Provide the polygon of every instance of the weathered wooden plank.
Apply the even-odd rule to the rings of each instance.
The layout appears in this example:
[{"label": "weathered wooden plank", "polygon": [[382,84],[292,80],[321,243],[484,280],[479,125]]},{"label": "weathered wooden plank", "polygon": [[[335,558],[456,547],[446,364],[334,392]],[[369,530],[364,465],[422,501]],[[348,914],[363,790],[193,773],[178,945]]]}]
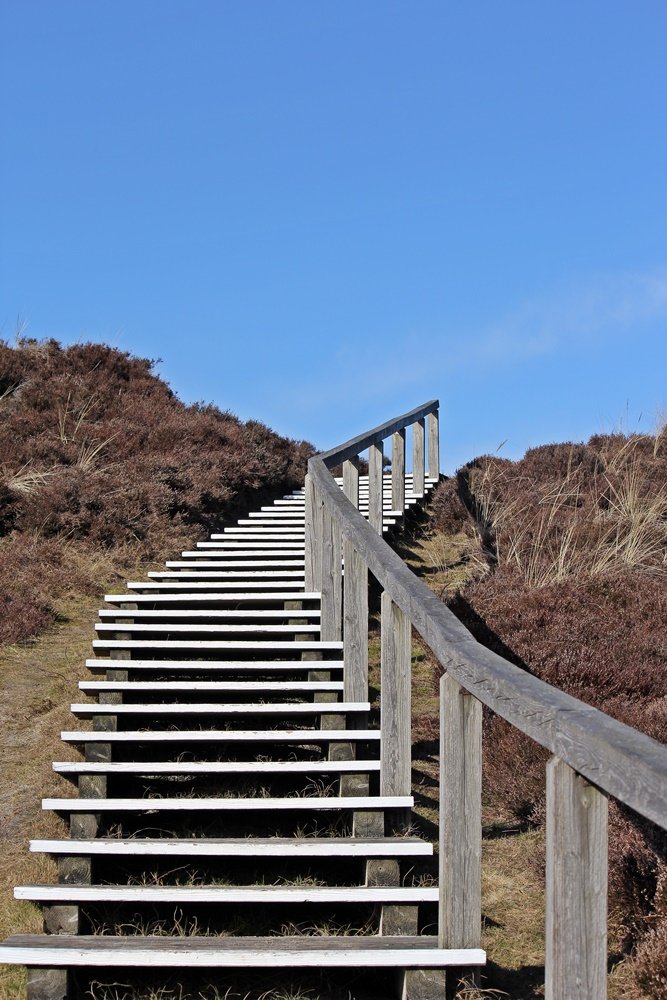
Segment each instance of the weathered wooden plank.
[{"label": "weathered wooden plank", "polygon": [[[216,672],[248,673],[299,672],[311,669],[310,664],[302,660],[290,660],[284,659],[266,660],[191,660],[132,659],[131,670],[193,672],[203,673]],[[91,658],[86,660],[86,666],[92,670],[105,670],[121,663],[125,668],[125,662],[114,658]],[[325,661],[327,671],[343,669],[344,664],[342,659]]]},{"label": "weathered wooden plank", "polygon": [[409,621],[387,593],[383,592],[381,602],[381,724],[382,731],[381,754],[381,793],[389,795],[407,795],[411,791],[411,630]]},{"label": "weathered wooden plank", "polygon": [[18,886],[14,893],[16,899],[47,901],[58,900],[70,902],[117,902],[158,903],[162,902],[193,903],[256,904],[263,905],[309,903],[320,904],[339,903],[372,904],[386,902],[412,903],[436,902],[438,893],[437,888],[392,886],[243,886],[239,887],[222,885],[207,886],[169,885],[101,885],[83,886],[71,884]]},{"label": "weathered wooden plank", "polygon": [[354,455],[343,463],[343,490],[345,495],[355,507],[359,508],[359,459],[358,455]]},{"label": "weathered wooden plank", "polygon": [[350,458],[363,452],[373,444],[380,442],[391,436],[394,432],[411,425],[417,420],[423,418],[430,412],[438,408],[439,404],[438,400],[433,400],[416,408],[346,442],[328,451],[320,453],[317,458],[324,463],[327,468],[331,468]]},{"label": "weathered wooden plank", "polygon": [[652,821],[667,828],[667,747],[536,678],[475,641],[468,631],[439,599],[370,528],[362,516],[351,507],[320,460],[310,459],[309,468],[320,484],[327,503],[337,508],[349,542],[381,585],[408,616],[416,629],[450,674],[481,701],[567,763],[590,781]]},{"label": "weathered wooden plank", "polygon": [[85,840],[30,840],[30,852],[57,855],[113,855],[208,857],[362,857],[388,858],[401,857],[430,856],[434,853],[432,844],[414,837],[399,838],[391,837],[374,840],[344,837],[292,838],[253,838],[203,839],[180,839],[172,838],[138,839],[97,838]]},{"label": "weathered wooden plank", "polygon": [[[329,713],[342,714],[349,712],[367,712],[370,708],[369,702],[301,702],[215,703],[163,702],[113,704],[113,715],[150,715],[154,716],[173,715],[279,715],[283,716],[325,714]],[[70,707],[73,714],[83,717],[110,714],[110,704],[74,703]]]},{"label": "weathered wooden plank", "polygon": [[415,495],[420,497],[424,495],[425,491],[425,481],[424,477],[425,465],[425,423],[423,418],[416,421],[412,426],[413,458],[413,491]]},{"label": "weathered wooden plank", "polygon": [[176,762],[154,761],[106,763],[84,762],[54,762],[52,766],[55,772],[66,775],[97,774],[101,775],[116,774],[141,774],[145,775],[172,774],[280,774],[311,774],[325,773],[329,774],[362,772],[379,770],[380,762],[376,760],[310,761],[214,761]]},{"label": "weathered wooden plank", "polygon": [[[322,639],[329,641],[341,640],[342,627],[342,557],[340,528],[336,519],[327,511],[322,512],[322,552],[321,587],[322,597],[321,610],[322,614],[321,625]],[[299,627],[298,631],[309,631],[311,627]]]},{"label": "weathered wooden plank", "polygon": [[39,966],[162,967],[168,968],[225,967],[289,968],[294,967],[394,967],[442,967],[485,963],[485,953],[479,950],[439,949],[436,938],[424,936],[412,937],[335,936],[251,938],[233,937],[151,937],[57,936],[17,935],[8,939],[0,949],[0,961],[11,964]]},{"label": "weathered wooden plank", "polygon": [[[332,742],[375,742],[381,740],[380,730],[356,729],[322,730],[318,729],[276,730],[197,730],[128,730],[104,732],[104,743],[122,742],[199,743],[226,743],[230,742],[253,743],[286,743],[298,745],[317,745]],[[75,745],[89,743],[99,744],[102,738],[100,733],[88,731],[61,731],[61,740]]]},{"label": "weathered wooden plank", "polygon": [[147,797],[140,798],[98,798],[94,799],[58,798],[42,799],[42,809],[66,813],[73,812],[109,812],[132,811],[144,812],[148,810],[179,812],[212,811],[335,811],[343,809],[383,810],[397,808],[412,808],[413,800],[411,796],[345,796],[266,798],[217,798],[191,797],[171,799],[164,797]]},{"label": "weathered wooden plank", "polygon": [[428,475],[433,479],[437,480],[440,474],[439,445],[439,411],[435,410],[428,414],[427,419],[428,447],[427,446],[428,458]]},{"label": "weathered wooden plank", "polygon": [[394,510],[401,512],[405,511],[406,501],[405,458],[405,430],[404,428],[392,434],[392,460],[391,493],[392,506]]},{"label": "weathered wooden plank", "polygon": [[345,566],[343,647],[344,673],[344,698],[357,701],[368,697],[368,574],[366,564],[350,542],[344,539],[344,556]]},{"label": "weathered wooden plank", "polygon": [[481,857],[482,835],[481,811],[482,705],[476,698],[468,693],[449,675],[443,675],[440,684],[441,709],[440,724],[440,886],[439,933],[441,947],[479,947],[481,935]]},{"label": "weathered wooden plank", "polygon": [[315,517],[315,491],[311,476],[307,474],[305,478],[305,535],[304,539],[305,551],[305,589],[309,591],[320,590],[320,574],[318,570],[318,559],[317,554],[318,548],[316,536]]},{"label": "weathered wooden plank", "polygon": [[368,459],[369,469],[369,502],[368,519],[371,526],[376,532],[382,533],[383,519],[383,446],[381,441],[370,446]]},{"label": "weathered wooden plank", "polygon": [[545,1000],[604,1000],[607,994],[607,861],[608,855],[607,798],[559,758],[552,758],[547,767],[546,948]]}]

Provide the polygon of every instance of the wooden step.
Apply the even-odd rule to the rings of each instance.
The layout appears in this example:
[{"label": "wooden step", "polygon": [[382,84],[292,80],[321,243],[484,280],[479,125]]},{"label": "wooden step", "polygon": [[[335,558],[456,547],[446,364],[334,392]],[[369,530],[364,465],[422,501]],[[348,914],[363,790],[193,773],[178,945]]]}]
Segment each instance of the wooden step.
[{"label": "wooden step", "polygon": [[272,559],[259,558],[255,560],[233,559],[211,559],[207,553],[195,553],[195,556],[206,556],[200,560],[194,558],[187,560],[169,560],[164,563],[169,568],[189,568],[193,566],[204,569],[214,568],[249,569],[269,568],[274,569],[297,569],[304,565],[304,558],[284,559],[280,558]]},{"label": "wooden step", "polygon": [[154,839],[136,839],[96,838],[88,840],[65,839],[61,840],[31,840],[30,847],[31,852],[65,855],[169,856],[204,858],[209,857],[293,857],[298,858],[321,857],[342,857],[381,858],[433,856],[433,845],[416,837],[392,837],[375,839],[332,837],[312,837],[308,838],[263,838],[191,839],[164,838]]},{"label": "wooden step", "polygon": [[[301,601],[319,601],[320,593],[308,592],[283,591],[235,592],[205,590],[171,594],[158,593],[154,594],[104,594],[104,602],[111,604],[129,603],[134,604],[148,603],[163,604],[173,604],[195,602],[203,604],[278,603]],[[155,584],[143,584],[144,587],[155,587]]]},{"label": "wooden step", "polygon": [[181,671],[208,672],[241,672],[256,673],[309,671],[313,669],[342,670],[344,666],[343,660],[306,661],[302,660],[266,660],[262,661],[246,660],[215,661],[211,660],[152,660],[138,659],[126,660],[107,658],[93,658],[85,660],[86,666],[91,670],[106,670],[110,669],[129,670]]},{"label": "wooden step", "polygon": [[183,551],[183,555],[189,555],[191,551],[205,550],[221,551],[234,550],[247,548],[251,554],[265,547],[271,551],[283,548],[288,551],[303,550],[304,537],[300,536],[293,539],[279,535],[275,540],[275,544],[268,545],[269,539],[265,535],[255,541],[246,537],[240,538],[222,537],[217,540],[198,542],[196,550]]},{"label": "wooden step", "polygon": [[[283,743],[303,746],[308,745],[322,745],[332,742],[379,742],[381,738],[380,730],[362,729],[345,729],[331,730],[309,729],[275,730],[170,730],[80,731],[61,731],[61,740],[74,745],[90,743],[147,743],[151,742],[168,743]],[[109,710],[113,710],[114,706],[109,706]]]},{"label": "wooden step", "polygon": [[[151,596],[153,592],[160,596],[170,596],[163,591],[172,591],[177,594],[184,592],[188,597],[200,590],[208,596],[218,596],[232,600],[237,597],[247,596],[252,599],[256,596],[251,591],[255,590],[259,593],[269,592],[268,588],[275,588],[277,599],[299,600],[303,595],[303,574],[292,574],[300,579],[285,581],[249,581],[245,578],[226,580],[217,583],[194,580],[190,582],[181,580],[174,574],[164,574],[174,579],[162,582],[146,581],[129,581],[126,585],[129,590],[148,591],[150,594],[138,594],[137,596]],[[134,602],[134,594],[122,595],[125,601]]]},{"label": "wooden step", "polygon": [[227,692],[242,693],[246,692],[309,693],[322,691],[335,692],[343,692],[344,685],[342,681],[282,681],[278,680],[246,681],[122,681],[109,680],[105,681],[80,681],[78,685],[80,690],[92,695],[101,692],[112,691],[146,693],[191,692]]},{"label": "wooden step", "polygon": [[479,966],[485,964],[486,956],[482,949],[440,949],[436,936],[327,936],[251,937],[181,937],[149,936],[123,937],[51,935],[14,935],[0,945],[0,961],[8,964],[47,967],[214,968],[444,968],[451,966]]},{"label": "wooden step", "polygon": [[95,650],[132,649],[161,649],[168,650],[185,649],[202,652],[210,650],[235,650],[268,652],[279,651],[295,653],[308,652],[320,652],[328,650],[342,651],[342,643],[318,640],[308,641],[280,641],[276,640],[256,641],[234,640],[155,640],[151,639],[137,640],[93,640],[92,645]]},{"label": "wooden step", "polygon": [[53,885],[35,885],[17,886],[13,892],[16,899],[44,903],[80,904],[101,902],[151,904],[169,903],[180,904],[257,904],[262,905],[293,904],[403,904],[438,903],[438,889],[429,887],[377,886],[285,886],[263,885],[259,886],[119,885],[81,885],[64,883]]},{"label": "wooden step", "polygon": [[[150,579],[161,580],[173,579],[177,581],[192,580],[212,580],[216,579],[229,581],[238,580],[243,587],[252,586],[252,581],[262,581],[261,586],[268,586],[264,581],[273,578],[277,580],[285,578],[299,580],[299,585],[302,589],[305,576],[304,570],[291,570],[283,569],[248,571],[222,570],[212,570],[200,567],[197,571],[151,571],[147,574]],[[283,589],[284,583],[278,584]]]},{"label": "wooden step", "polygon": [[[101,609],[98,616],[103,619],[124,620],[128,618],[146,621],[161,621],[176,622],[188,619],[203,619],[213,621],[232,621],[248,619],[258,619],[264,622],[280,621],[286,619],[321,619],[320,609],[294,610],[278,609],[274,610],[257,608],[233,609],[196,608],[182,609],[167,608],[163,610],[155,609],[139,609],[134,610],[120,609],[113,610]],[[128,631],[127,627],[119,627],[118,631]]]},{"label": "wooden step", "polygon": [[287,624],[275,622],[271,623],[237,624],[198,624],[194,623],[186,624],[153,622],[148,624],[109,624],[103,623],[94,625],[97,634],[115,634],[119,633],[136,634],[165,635],[179,633],[190,635],[206,634],[213,635],[240,634],[310,634],[317,635],[320,631],[320,624]]},{"label": "wooden step", "polygon": [[193,762],[175,761],[109,762],[54,762],[52,766],[54,771],[65,776],[77,776],[81,774],[101,774],[112,775],[139,774],[143,775],[178,774],[194,775],[207,774],[223,774],[227,775],[250,774],[274,775],[364,773],[380,771],[380,760],[355,760],[346,761],[241,761],[197,761]]},{"label": "wooden step", "polygon": [[366,712],[370,711],[370,702],[314,702],[238,703],[206,703],[154,702],[143,704],[124,704],[75,703],[70,706],[72,714],[84,718],[99,715],[129,716],[136,715],[164,716],[169,715],[243,715],[254,716],[265,715],[282,716],[340,714]]},{"label": "wooden step", "polygon": [[331,796],[318,797],[311,796],[239,798],[182,797],[178,798],[157,797],[125,798],[46,798],[42,800],[42,809],[66,814],[74,812],[96,813],[107,812],[134,812],[157,811],[181,812],[212,811],[220,812],[235,811],[269,812],[274,811],[318,811],[412,809],[414,801],[412,796]]}]

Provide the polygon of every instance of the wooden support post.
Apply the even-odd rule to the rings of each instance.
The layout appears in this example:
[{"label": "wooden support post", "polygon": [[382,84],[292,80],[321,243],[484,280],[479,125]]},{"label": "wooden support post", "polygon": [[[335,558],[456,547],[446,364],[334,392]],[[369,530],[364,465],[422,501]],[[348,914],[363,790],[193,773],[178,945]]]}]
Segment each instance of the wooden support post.
[{"label": "wooden support post", "polygon": [[397,511],[403,512],[405,508],[405,430],[401,429],[392,435],[392,508]]},{"label": "wooden support post", "polygon": [[425,422],[423,418],[412,424],[413,444],[413,493],[417,496],[423,496],[425,492],[424,470],[425,442]]},{"label": "wooden support post", "polygon": [[321,637],[323,641],[340,641],[342,628],[342,574],[341,533],[338,521],[328,510],[323,509],[322,517],[323,531],[321,585]]},{"label": "wooden support post", "polygon": [[344,544],[345,571],[344,606],[344,701],[366,701],[368,697],[368,571],[365,563],[350,541],[346,538]]},{"label": "wooden support post", "polygon": [[305,533],[304,537],[305,551],[305,589],[312,592],[320,590],[320,576],[318,564],[318,545],[316,523],[318,515],[316,510],[315,489],[311,476],[307,474],[305,478],[304,496],[305,500]]},{"label": "wooden support post", "polygon": [[607,925],[608,809],[607,798],[559,758],[553,757],[547,766],[546,943],[546,973],[545,1000],[605,1000],[607,993]]},{"label": "wooden support post", "polygon": [[440,474],[439,451],[439,416],[437,411],[428,414],[428,473],[430,478],[438,479]]},{"label": "wooden support post", "polygon": [[45,968],[37,966],[27,968],[27,1000],[67,1000],[68,995],[68,970],[60,968]]},{"label": "wooden support post", "polygon": [[[445,674],[440,681],[441,710],[440,715],[440,848],[439,867],[440,889],[439,912],[439,941],[442,948],[479,948],[481,939],[481,852],[482,836],[481,813],[482,706],[480,701],[468,693],[451,677]],[[475,980],[475,973],[463,968],[448,976],[448,991],[453,993],[456,987],[455,980]]]},{"label": "wooden support post", "polygon": [[411,794],[411,623],[385,590],[381,599],[381,795],[404,796]]},{"label": "wooden support post", "polygon": [[380,442],[369,447],[369,524],[382,536],[383,524],[383,443]]},{"label": "wooden support post", "polygon": [[343,491],[345,495],[357,509],[359,506],[359,458],[356,456],[343,463]]}]

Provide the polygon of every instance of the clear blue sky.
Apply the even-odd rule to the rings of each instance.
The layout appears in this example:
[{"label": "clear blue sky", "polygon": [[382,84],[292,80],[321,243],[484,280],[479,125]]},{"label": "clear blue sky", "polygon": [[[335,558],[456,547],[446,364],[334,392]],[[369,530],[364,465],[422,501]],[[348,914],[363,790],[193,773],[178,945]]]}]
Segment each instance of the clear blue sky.
[{"label": "clear blue sky", "polygon": [[106,341],[139,355],[163,358],[159,370],[185,401],[206,400],[326,447],[435,395],[443,401],[443,466],[448,469],[503,442],[507,456],[550,440],[581,439],[600,429],[648,427],[667,406],[667,4],[662,0],[493,0],[113,0],[2,0],[0,28],[1,175],[0,336],[12,341],[19,316],[32,336]]}]

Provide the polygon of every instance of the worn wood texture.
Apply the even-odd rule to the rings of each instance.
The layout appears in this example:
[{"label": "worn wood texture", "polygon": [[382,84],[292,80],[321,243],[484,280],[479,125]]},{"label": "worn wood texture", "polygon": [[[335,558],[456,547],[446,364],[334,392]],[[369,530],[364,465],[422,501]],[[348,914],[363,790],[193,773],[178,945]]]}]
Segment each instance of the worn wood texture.
[{"label": "worn wood texture", "polygon": [[430,478],[438,479],[440,474],[439,445],[439,415],[437,410],[429,413],[427,417],[428,444],[428,473]]},{"label": "worn wood texture", "polygon": [[411,782],[411,632],[409,620],[385,591],[381,599],[381,794],[410,794]]},{"label": "worn wood texture", "polygon": [[368,520],[372,528],[381,535],[383,526],[383,446],[381,442],[371,445],[369,451],[369,497]]},{"label": "worn wood texture", "polygon": [[547,766],[546,948],[546,1000],[603,1000],[607,995],[607,875],[608,861],[607,798],[560,759],[553,757]]},{"label": "worn wood texture", "polygon": [[412,425],[416,421],[424,418],[429,413],[439,408],[439,400],[432,400],[420,406],[348,441],[316,456],[329,469],[354,456],[358,455],[375,443],[383,441],[391,436],[396,431]]},{"label": "worn wood texture", "polygon": [[392,434],[392,506],[393,510],[401,512],[405,511],[405,430],[404,428]]},{"label": "worn wood texture", "polygon": [[446,674],[441,678],[440,689],[441,706],[440,727],[440,874],[439,933],[441,947],[479,947],[481,936],[481,846],[482,842],[481,795],[482,704],[462,688],[452,676]]},{"label": "worn wood texture", "polygon": [[321,638],[325,641],[340,641],[342,633],[342,556],[341,533],[337,518],[332,516],[328,510],[323,510],[322,523],[321,616]]},{"label": "worn wood texture", "polygon": [[317,536],[316,518],[317,520],[315,490],[311,475],[306,475],[305,482],[305,591],[320,591],[320,577],[318,561],[319,544]]},{"label": "worn wood texture", "polygon": [[425,493],[425,423],[423,418],[416,421],[412,426],[413,458],[413,492],[415,496],[423,496]]},{"label": "worn wood texture", "polygon": [[366,564],[351,544],[346,540],[344,544],[345,577],[344,596],[343,658],[344,662],[344,700],[353,692],[362,693],[364,699],[368,697],[368,574]]},{"label": "worn wood texture", "polygon": [[359,506],[359,457],[356,455],[343,462],[343,491],[345,495],[357,509]]},{"label": "worn wood texture", "polygon": [[538,679],[477,642],[456,617],[424,583],[414,575],[401,559],[369,526],[361,514],[350,505],[322,462],[316,457],[309,462],[309,469],[321,488],[326,503],[338,510],[348,549],[355,550],[373,575],[408,617],[416,630],[452,677],[494,711],[567,763],[591,782],[663,828],[667,828],[667,747]]}]

